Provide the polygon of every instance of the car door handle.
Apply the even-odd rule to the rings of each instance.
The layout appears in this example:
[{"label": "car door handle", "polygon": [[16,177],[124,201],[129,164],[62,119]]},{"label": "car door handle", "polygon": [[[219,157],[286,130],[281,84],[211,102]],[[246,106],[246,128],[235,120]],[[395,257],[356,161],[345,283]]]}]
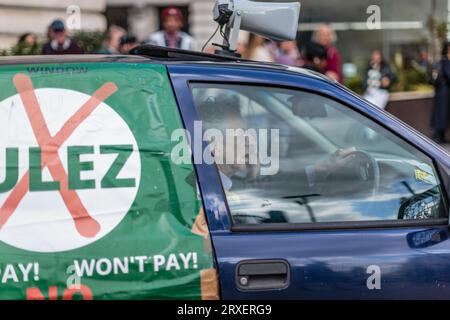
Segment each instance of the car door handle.
[{"label": "car door handle", "polygon": [[243,261],[238,264],[236,268],[236,284],[239,290],[258,290],[281,289],[285,288],[289,285],[290,279],[290,268],[288,262],[283,260],[250,260],[246,261]]}]

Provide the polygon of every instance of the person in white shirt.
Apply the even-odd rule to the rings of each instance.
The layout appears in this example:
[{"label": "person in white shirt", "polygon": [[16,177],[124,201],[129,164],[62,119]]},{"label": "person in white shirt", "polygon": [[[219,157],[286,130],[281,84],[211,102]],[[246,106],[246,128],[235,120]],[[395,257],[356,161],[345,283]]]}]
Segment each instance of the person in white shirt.
[{"label": "person in white shirt", "polygon": [[190,50],[195,50],[196,48],[194,40],[190,35],[182,31],[183,23],[184,19],[183,14],[179,8],[173,7],[168,7],[163,10],[161,14],[161,18],[163,29],[150,35],[149,44],[166,47],[179,49]]}]

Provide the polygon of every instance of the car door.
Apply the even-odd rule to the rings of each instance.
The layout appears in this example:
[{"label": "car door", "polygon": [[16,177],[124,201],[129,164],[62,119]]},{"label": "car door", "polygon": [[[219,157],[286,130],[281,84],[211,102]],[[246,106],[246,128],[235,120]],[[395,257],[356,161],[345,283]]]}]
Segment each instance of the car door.
[{"label": "car door", "polygon": [[[342,88],[309,75],[238,68],[190,66],[170,66],[169,70],[185,125],[191,135],[191,143],[197,175],[218,265],[222,297],[226,299],[326,299],[330,298],[357,299],[429,299],[450,298],[450,244],[448,234],[447,156],[420,136],[383,112],[375,109]],[[243,145],[246,163],[237,165],[240,156],[233,157],[235,163],[226,161],[228,153],[227,129],[241,130],[248,142]],[[256,162],[250,164],[252,140],[256,146]],[[215,164],[197,156],[200,150],[203,156],[213,153]],[[222,132],[225,138],[219,153],[217,138]],[[232,146],[233,153],[239,153],[239,147]],[[214,144],[206,138],[216,137]]]}]

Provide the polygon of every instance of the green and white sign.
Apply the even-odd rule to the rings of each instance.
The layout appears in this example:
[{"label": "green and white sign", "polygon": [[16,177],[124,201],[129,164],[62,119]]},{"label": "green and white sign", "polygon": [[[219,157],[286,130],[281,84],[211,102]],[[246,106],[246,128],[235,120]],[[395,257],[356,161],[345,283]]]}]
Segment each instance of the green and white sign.
[{"label": "green and white sign", "polygon": [[177,165],[171,162],[171,133],[182,126],[165,67],[160,65],[112,63],[87,63],[56,65],[21,65],[1,68],[0,76],[0,171],[0,299],[47,299],[206,298],[215,297],[217,286],[208,234],[194,225],[205,224],[195,184],[187,182],[194,173],[192,164]]}]

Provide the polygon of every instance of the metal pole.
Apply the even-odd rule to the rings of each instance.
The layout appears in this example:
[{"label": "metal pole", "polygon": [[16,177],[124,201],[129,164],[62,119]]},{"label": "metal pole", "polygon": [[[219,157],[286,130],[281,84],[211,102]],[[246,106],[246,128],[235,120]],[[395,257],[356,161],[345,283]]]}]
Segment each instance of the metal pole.
[{"label": "metal pole", "polygon": [[438,46],[439,48],[438,39],[437,28],[436,7],[436,0],[432,0],[431,5],[431,14],[430,18],[431,26],[431,35],[432,37],[431,42],[431,46],[432,56],[433,62],[437,62],[440,58],[438,52]]},{"label": "metal pole", "polygon": [[450,41],[450,0],[447,0],[447,40]]}]

